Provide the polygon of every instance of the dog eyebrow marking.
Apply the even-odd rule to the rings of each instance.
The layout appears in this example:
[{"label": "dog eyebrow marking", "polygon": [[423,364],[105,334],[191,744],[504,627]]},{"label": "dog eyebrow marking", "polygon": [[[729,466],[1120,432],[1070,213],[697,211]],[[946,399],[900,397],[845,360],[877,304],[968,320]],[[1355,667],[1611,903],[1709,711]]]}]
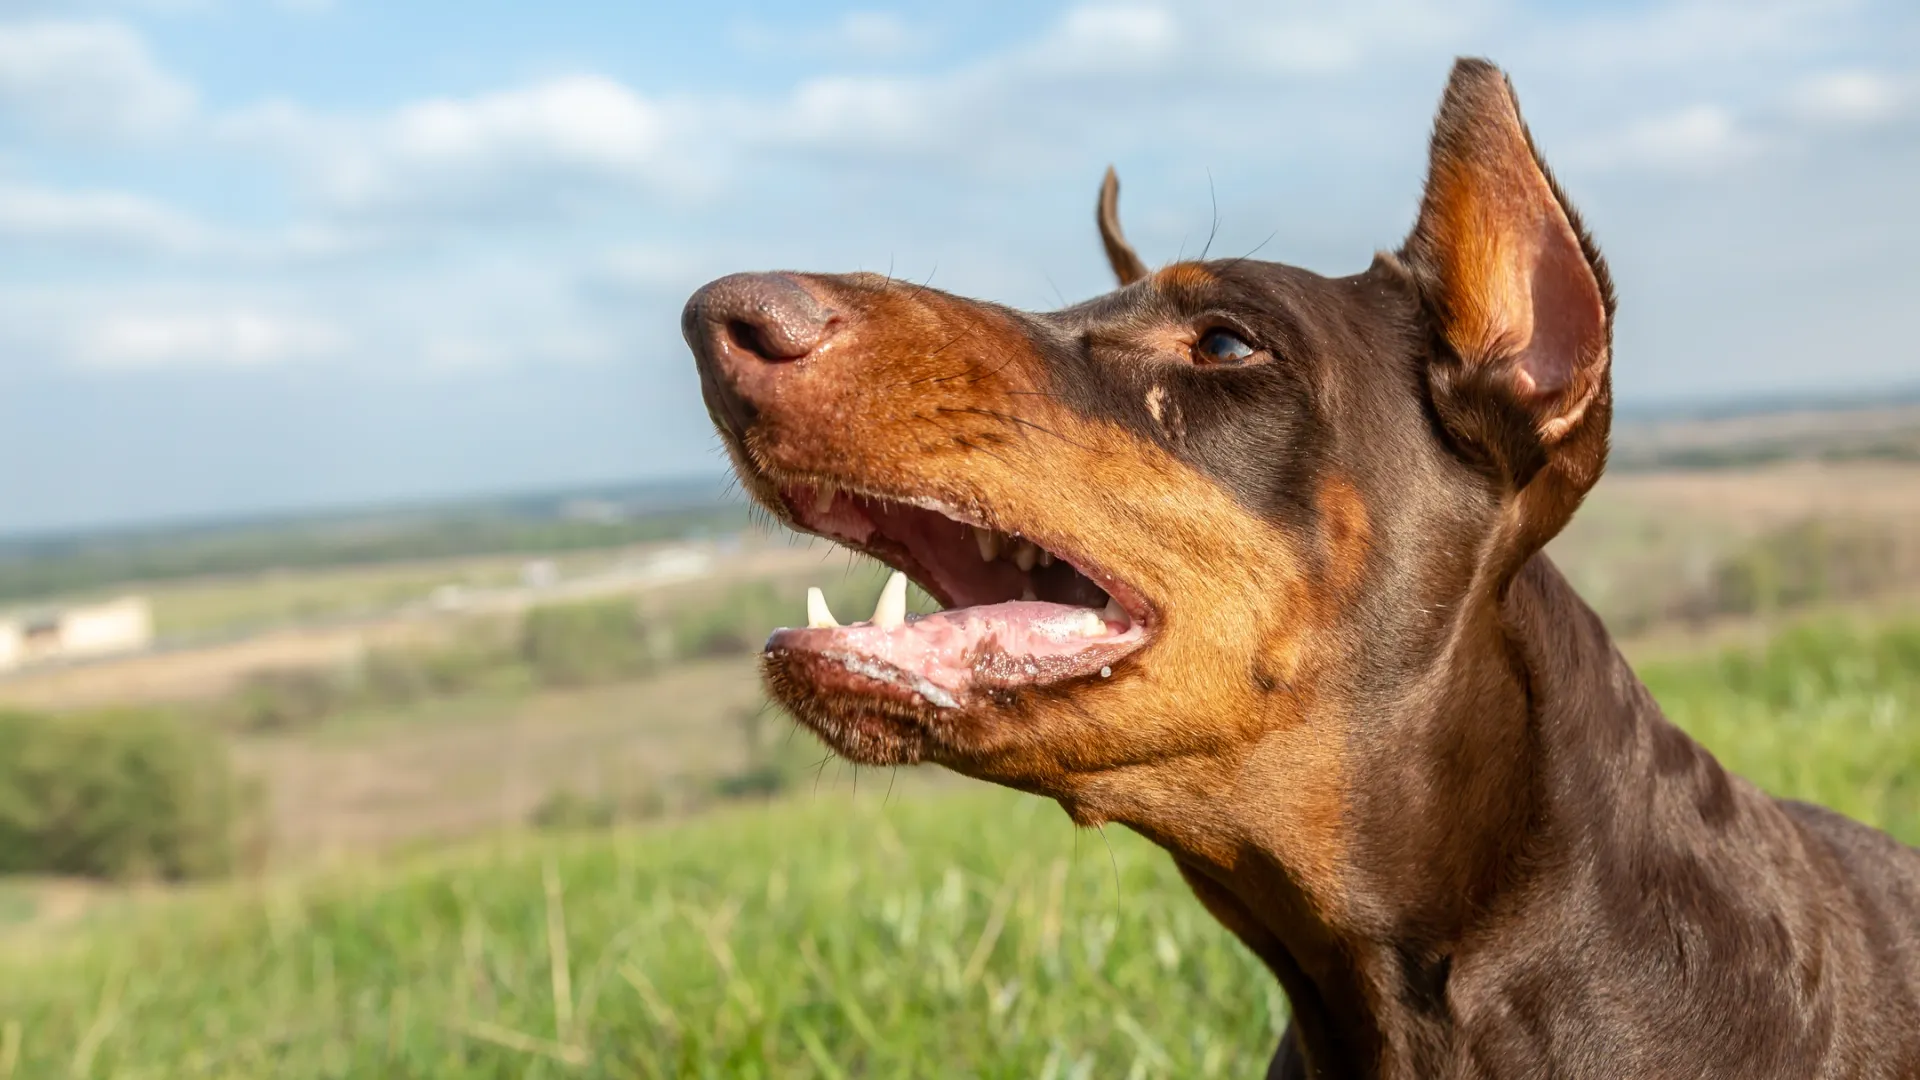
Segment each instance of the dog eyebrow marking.
[{"label": "dog eyebrow marking", "polygon": [[1160,292],[1177,297],[1191,297],[1201,293],[1216,282],[1213,274],[1201,263],[1190,261],[1172,264],[1153,274],[1153,284]]}]

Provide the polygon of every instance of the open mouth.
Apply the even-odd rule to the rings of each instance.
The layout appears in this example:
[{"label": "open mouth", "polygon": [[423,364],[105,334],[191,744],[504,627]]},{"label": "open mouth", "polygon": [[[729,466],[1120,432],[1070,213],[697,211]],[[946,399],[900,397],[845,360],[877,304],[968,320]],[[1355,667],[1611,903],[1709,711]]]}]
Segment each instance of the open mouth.
[{"label": "open mouth", "polygon": [[[943,708],[960,708],[979,695],[1085,677],[1111,677],[1113,665],[1148,641],[1153,613],[1134,590],[1102,571],[1083,554],[996,529],[939,502],[863,494],[823,481],[782,486],[780,493],[791,520],[803,529],[872,555],[899,571],[887,584],[870,619],[840,626],[817,589],[809,591],[808,627],[776,630],[766,644],[769,657],[805,663],[818,687]],[[946,607],[924,617],[905,613],[905,574]]]}]

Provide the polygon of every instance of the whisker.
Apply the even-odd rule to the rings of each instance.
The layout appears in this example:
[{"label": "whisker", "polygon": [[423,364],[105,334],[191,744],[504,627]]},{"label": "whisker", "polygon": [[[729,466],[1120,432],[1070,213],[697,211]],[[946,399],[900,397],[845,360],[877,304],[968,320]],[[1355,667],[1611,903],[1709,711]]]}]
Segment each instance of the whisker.
[{"label": "whisker", "polygon": [[1217,234],[1220,222],[1219,210],[1213,175],[1209,166],[1207,171],[1210,199],[1212,206],[1212,220],[1209,234],[1207,240],[1199,257],[1199,261],[1204,261]]},{"label": "whisker", "polygon": [[1235,258],[1226,262],[1225,267],[1231,267],[1248,260],[1262,249],[1277,236],[1277,228],[1266,238],[1244,255]]},{"label": "whisker", "polygon": [[1024,418],[977,407],[957,407],[939,406],[936,411],[944,413],[960,413],[981,415],[1006,423],[1036,430],[1054,437],[1079,449],[1088,450],[1089,448],[1041,424]]}]

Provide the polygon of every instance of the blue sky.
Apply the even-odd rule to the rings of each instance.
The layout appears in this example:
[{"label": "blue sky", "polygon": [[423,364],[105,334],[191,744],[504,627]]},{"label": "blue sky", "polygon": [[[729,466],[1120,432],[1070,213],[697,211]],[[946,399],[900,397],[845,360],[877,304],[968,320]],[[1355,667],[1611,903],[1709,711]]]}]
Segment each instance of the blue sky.
[{"label": "blue sky", "polygon": [[1452,56],[1484,53],[1510,70],[1537,139],[1610,256],[1621,291],[1616,377],[1626,403],[1853,390],[1920,383],[1920,338],[1910,327],[1920,284],[1920,5],[1864,0],[1677,0],[1609,5],[1377,0],[1302,6],[1217,0],[913,5],[508,3],[503,0],[0,0],[0,433],[0,533],[680,475],[722,468],[677,329],[678,306],[699,282],[739,268],[876,269],[1024,307],[1053,307],[1109,287],[1090,217],[1100,169],[1119,165],[1127,230],[1150,263],[1198,253],[1218,212],[1214,250],[1351,273],[1404,236],[1417,200],[1428,121]]}]

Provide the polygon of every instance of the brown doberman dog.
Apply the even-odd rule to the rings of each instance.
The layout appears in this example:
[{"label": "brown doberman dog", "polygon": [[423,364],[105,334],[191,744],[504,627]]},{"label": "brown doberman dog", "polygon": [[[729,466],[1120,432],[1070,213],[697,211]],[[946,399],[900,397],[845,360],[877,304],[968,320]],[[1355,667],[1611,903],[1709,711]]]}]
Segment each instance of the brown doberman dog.
[{"label": "brown doberman dog", "polygon": [[774,632],[763,665],[773,697],[852,762],[932,763],[1056,800],[1078,824],[1122,822],[1167,850],[1201,902],[1273,970],[1292,1004],[1292,1025],[1270,1067],[1270,1077],[1920,1077],[1920,852],[1820,808],[1768,798],[1666,721],[1602,628],[1542,552],[1601,474],[1608,446],[1613,298],[1606,264],[1536,152],[1503,73],[1481,60],[1459,62],[1439,111],[1419,219],[1401,250],[1344,279],[1247,259],[1179,263],[1150,274],[1120,234],[1110,173],[1097,216],[1121,289],[1050,314],[1029,314],[868,275],[736,274],[701,288],[683,315],[707,403],[748,492],[782,522],[866,553],[902,571],[948,608],[907,619],[897,577],[871,620],[842,627],[815,601],[808,627]]}]

